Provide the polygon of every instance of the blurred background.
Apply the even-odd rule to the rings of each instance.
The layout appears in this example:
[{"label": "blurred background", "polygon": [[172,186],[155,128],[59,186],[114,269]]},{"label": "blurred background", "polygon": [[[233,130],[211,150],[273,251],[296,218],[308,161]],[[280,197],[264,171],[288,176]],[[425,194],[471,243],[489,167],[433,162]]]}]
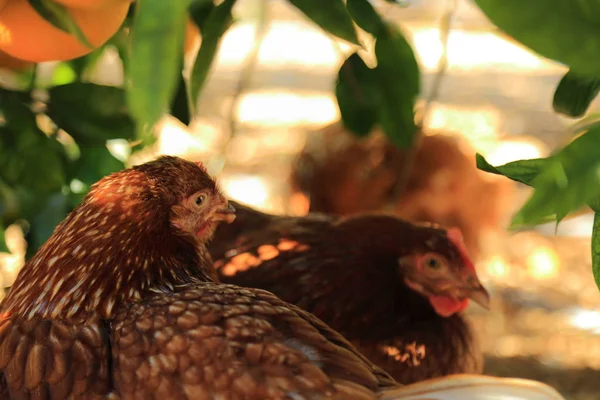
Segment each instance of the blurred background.
[{"label": "blurred background", "polygon": [[[229,197],[268,212],[302,215],[311,210],[345,214],[370,209],[392,210],[407,218],[462,227],[482,279],[494,298],[489,313],[473,305],[468,311],[486,355],[486,374],[531,378],[549,383],[570,399],[598,399],[600,381],[595,378],[600,371],[600,296],[591,273],[590,240],[593,215],[583,213],[560,224],[543,225],[532,231],[508,232],[509,219],[530,193],[528,189],[506,179],[479,172],[475,167],[475,152],[481,153],[493,166],[520,159],[544,157],[571,137],[571,122],[553,112],[551,102],[556,85],[568,68],[536,56],[496,30],[470,1],[410,0],[402,8],[379,0],[372,2],[384,16],[399,22],[414,48],[421,68],[423,135],[419,148],[405,154],[390,147],[380,134],[361,141],[344,133],[333,89],[338,69],[352,49],[328,35],[283,1],[239,0],[234,13],[238,21],[226,34],[198,106],[200,116],[188,127],[171,116],[161,120],[157,143],[128,160],[133,165],[165,153],[204,161]],[[7,243],[12,253],[0,253],[0,285],[10,286],[23,262],[26,250],[21,229],[15,224],[6,230]],[[107,85],[122,85],[123,76],[119,57],[108,48],[95,68],[93,81]],[[128,146],[118,139],[108,146],[116,157],[127,157]],[[55,63],[40,65],[38,79],[54,75]],[[2,84],[11,85],[11,73],[0,73]],[[449,21],[451,28],[445,44],[442,28]],[[357,168],[350,170],[342,166],[349,158]]]}]

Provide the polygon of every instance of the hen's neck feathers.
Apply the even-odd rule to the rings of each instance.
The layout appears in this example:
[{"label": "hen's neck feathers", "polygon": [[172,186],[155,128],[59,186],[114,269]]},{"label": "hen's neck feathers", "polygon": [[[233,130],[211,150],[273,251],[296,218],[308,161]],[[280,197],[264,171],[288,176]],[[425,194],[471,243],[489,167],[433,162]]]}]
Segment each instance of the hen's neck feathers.
[{"label": "hen's neck feathers", "polygon": [[148,198],[149,194],[135,189],[148,184],[144,175],[130,171],[128,173],[103,179],[102,185],[93,187],[83,203],[72,212],[56,229],[49,239],[23,267],[2,306],[2,312],[28,318],[56,319],[82,317],[95,313],[105,318],[111,318],[119,301],[139,301],[147,291],[153,290],[170,291],[177,285],[197,281],[211,281],[215,276],[210,258],[204,246],[197,243],[191,238],[177,237],[170,233],[169,216],[158,203],[161,199]]},{"label": "hen's neck feathers", "polygon": [[375,251],[392,252],[396,253],[403,252],[409,253],[411,250],[420,246],[428,240],[435,240],[442,235],[445,235],[444,231],[425,225],[418,225],[389,215],[383,214],[378,214],[360,215],[341,218],[334,224],[342,237],[347,241],[364,249],[372,249]]},{"label": "hen's neck feathers", "polygon": [[[426,226],[419,226],[385,215],[369,215],[344,218],[337,221],[327,235],[335,240],[335,250],[340,260],[346,261],[336,263],[334,284],[336,289],[325,292],[315,300],[313,281],[298,279],[297,285],[307,284],[306,288],[297,291],[306,297],[314,300],[308,308],[309,312],[317,312],[317,316],[324,320],[337,322],[332,325],[344,334],[350,332],[362,332],[365,336],[376,335],[387,336],[401,331],[412,324],[424,321],[438,320],[443,325],[447,320],[436,313],[427,299],[407,286],[403,281],[398,261],[401,256],[412,254],[427,242],[443,254],[453,256],[444,245],[447,241],[443,239],[444,231]],[[324,281],[331,278],[332,272],[330,268],[313,268],[313,272],[315,281]],[[382,316],[394,316],[385,329],[374,331],[370,328],[375,325],[382,325],[376,320]]]}]

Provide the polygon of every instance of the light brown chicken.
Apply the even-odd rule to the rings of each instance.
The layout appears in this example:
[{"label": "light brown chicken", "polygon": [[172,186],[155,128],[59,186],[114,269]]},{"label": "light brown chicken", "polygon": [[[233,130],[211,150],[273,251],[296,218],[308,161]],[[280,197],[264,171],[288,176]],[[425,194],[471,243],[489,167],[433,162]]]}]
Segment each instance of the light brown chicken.
[{"label": "light brown chicken", "polygon": [[388,211],[410,221],[424,221],[437,223],[445,227],[458,227],[462,232],[471,256],[476,259],[481,251],[483,233],[501,228],[508,220],[510,209],[511,184],[479,171],[475,165],[474,150],[457,137],[442,134],[424,135],[415,149],[414,159],[407,164],[408,153],[395,147],[376,129],[367,139],[358,139],[349,134],[341,123],[335,123],[310,136],[305,147],[294,164],[291,179],[293,193],[293,212],[301,216],[308,211],[344,215],[380,210]]}]

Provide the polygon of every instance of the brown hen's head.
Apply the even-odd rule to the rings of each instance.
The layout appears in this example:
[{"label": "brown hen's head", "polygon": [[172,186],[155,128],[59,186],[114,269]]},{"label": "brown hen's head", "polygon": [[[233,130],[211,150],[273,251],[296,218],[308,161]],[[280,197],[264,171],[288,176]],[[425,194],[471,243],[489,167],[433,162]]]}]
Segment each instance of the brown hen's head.
[{"label": "brown hen's head", "polygon": [[430,239],[425,241],[420,249],[411,255],[399,259],[400,270],[405,282],[409,287],[427,298],[436,312],[442,316],[447,317],[463,310],[468,306],[469,299],[473,300],[485,308],[489,309],[489,294],[481,284],[479,280],[473,263],[468,255],[460,230],[456,228],[451,228],[447,230],[439,230],[439,235],[432,235]]},{"label": "brown hen's head", "polygon": [[[460,230],[456,228],[444,229],[432,224],[417,225],[389,216],[376,216],[350,217],[340,224],[364,238],[355,240],[366,244],[366,249],[372,249],[370,257],[375,259],[379,265],[396,265],[397,269],[390,275],[385,275],[390,279],[400,279],[402,285],[408,286],[411,290],[427,300],[438,315],[448,317],[465,309],[471,299],[485,308],[489,308],[489,295],[480,282],[473,263],[468,254]],[[377,253],[381,259],[377,260]]]},{"label": "brown hen's head", "polygon": [[232,222],[235,217],[234,210],[201,165],[175,157],[166,157],[112,174],[95,183],[83,201],[55,230],[49,239],[22,269],[2,306],[4,312],[17,313],[26,317],[61,318],[98,313],[104,317],[112,315],[116,303],[120,301],[137,301],[146,290],[172,290],[174,285],[200,279],[213,280],[216,276],[205,246],[219,221]]}]

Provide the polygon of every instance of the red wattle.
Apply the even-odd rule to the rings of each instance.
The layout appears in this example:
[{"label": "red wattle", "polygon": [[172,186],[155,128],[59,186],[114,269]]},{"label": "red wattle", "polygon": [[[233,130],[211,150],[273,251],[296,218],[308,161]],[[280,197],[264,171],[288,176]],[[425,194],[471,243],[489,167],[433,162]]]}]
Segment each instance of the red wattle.
[{"label": "red wattle", "polygon": [[431,304],[434,309],[439,315],[444,317],[448,317],[456,313],[464,310],[468,306],[469,300],[465,299],[460,301],[447,296],[430,296],[429,299]]}]

